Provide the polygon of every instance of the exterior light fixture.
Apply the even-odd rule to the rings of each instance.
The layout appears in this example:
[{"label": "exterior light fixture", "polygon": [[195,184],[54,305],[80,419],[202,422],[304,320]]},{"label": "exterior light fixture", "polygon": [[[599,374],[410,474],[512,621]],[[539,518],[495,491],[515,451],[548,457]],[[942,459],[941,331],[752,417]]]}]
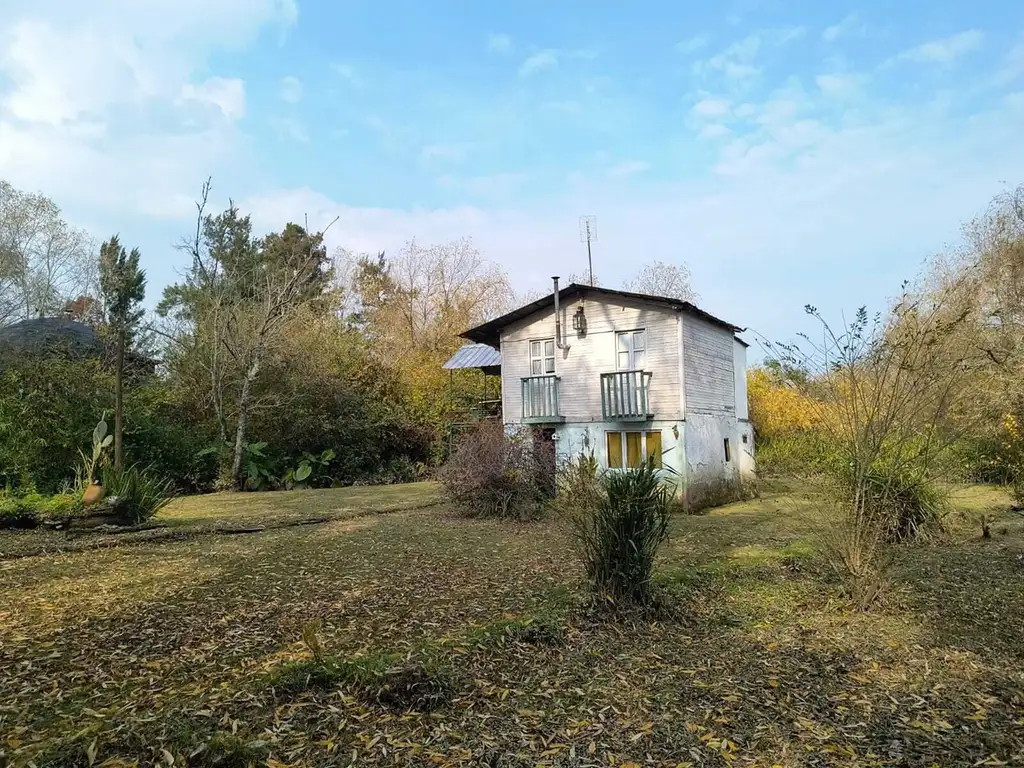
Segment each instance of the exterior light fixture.
[{"label": "exterior light fixture", "polygon": [[578,307],[573,317],[573,328],[579,337],[585,337],[587,330],[587,321],[584,312],[584,308],[582,304],[578,306]]}]

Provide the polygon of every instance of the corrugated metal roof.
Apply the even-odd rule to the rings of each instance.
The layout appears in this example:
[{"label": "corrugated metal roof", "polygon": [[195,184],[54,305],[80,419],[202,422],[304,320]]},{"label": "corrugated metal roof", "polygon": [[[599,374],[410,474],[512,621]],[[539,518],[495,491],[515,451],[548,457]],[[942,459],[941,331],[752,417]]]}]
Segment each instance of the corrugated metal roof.
[{"label": "corrugated metal roof", "polygon": [[483,343],[471,343],[465,345],[458,350],[452,358],[443,365],[443,369],[459,369],[493,367],[501,365],[501,356],[499,350]]}]

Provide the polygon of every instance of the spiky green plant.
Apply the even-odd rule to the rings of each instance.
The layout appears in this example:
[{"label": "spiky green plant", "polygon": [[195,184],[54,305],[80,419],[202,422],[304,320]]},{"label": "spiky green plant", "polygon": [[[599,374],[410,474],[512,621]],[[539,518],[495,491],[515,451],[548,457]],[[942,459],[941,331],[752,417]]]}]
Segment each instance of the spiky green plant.
[{"label": "spiky green plant", "polygon": [[108,499],[114,501],[116,510],[128,524],[138,524],[149,520],[170,501],[172,494],[171,483],[148,469],[134,465],[117,471],[110,465],[103,467],[103,484],[106,489]]},{"label": "spiky green plant", "polygon": [[654,465],[649,462],[637,469],[604,473],[598,477],[598,490],[587,505],[576,505],[569,515],[577,550],[585,568],[587,581],[595,593],[616,603],[648,604],[651,597],[651,579],[657,550],[667,537],[673,494],[671,485],[663,481]]}]

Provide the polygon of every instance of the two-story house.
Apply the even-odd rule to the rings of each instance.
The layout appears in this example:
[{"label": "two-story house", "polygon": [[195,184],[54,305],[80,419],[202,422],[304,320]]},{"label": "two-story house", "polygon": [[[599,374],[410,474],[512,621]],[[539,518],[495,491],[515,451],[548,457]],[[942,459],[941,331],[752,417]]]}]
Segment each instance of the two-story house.
[{"label": "two-story house", "polygon": [[746,344],[737,334],[741,329],[684,301],[575,284],[559,289],[556,277],[553,293],[463,333],[463,337],[501,352],[487,359],[492,366],[500,362],[503,421],[508,428],[532,427],[538,435],[556,440],[556,455],[563,459],[591,451],[604,468],[635,467],[648,457],[675,473],[672,477],[690,505],[737,496],[743,482],[754,475],[753,436],[748,419],[746,385]]}]

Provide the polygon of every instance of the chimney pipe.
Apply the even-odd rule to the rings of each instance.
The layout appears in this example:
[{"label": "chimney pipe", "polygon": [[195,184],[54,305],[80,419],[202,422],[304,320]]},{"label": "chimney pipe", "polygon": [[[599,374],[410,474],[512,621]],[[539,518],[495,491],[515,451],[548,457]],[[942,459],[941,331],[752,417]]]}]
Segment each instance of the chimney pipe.
[{"label": "chimney pipe", "polygon": [[553,285],[555,320],[555,342],[557,349],[566,350],[570,347],[562,342],[560,307],[559,294],[559,276],[552,276]]}]

